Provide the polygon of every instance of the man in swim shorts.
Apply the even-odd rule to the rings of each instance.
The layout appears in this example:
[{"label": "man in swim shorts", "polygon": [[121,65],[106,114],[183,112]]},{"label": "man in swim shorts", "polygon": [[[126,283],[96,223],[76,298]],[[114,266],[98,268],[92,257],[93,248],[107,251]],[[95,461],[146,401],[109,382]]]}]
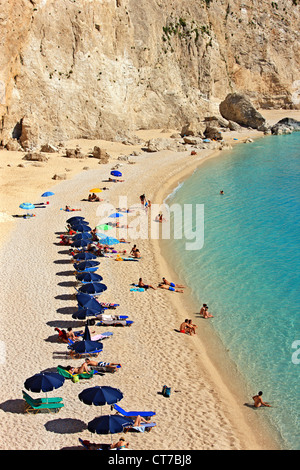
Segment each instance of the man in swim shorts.
[{"label": "man in swim shorts", "polygon": [[162,284],[159,284],[158,287],[162,289],[165,289],[175,292],[183,293],[184,291],[171,286],[166,285]]},{"label": "man in swim shorts", "polygon": [[176,284],[172,282],[167,281],[165,277],[162,278],[162,283],[172,287],[175,288],[175,287],[179,288],[183,288],[185,287],[184,285]]},{"label": "man in swim shorts", "polygon": [[188,324],[188,319],[184,319],[186,320],[180,325],[180,333],[186,333],[190,335],[191,335],[191,331]]}]

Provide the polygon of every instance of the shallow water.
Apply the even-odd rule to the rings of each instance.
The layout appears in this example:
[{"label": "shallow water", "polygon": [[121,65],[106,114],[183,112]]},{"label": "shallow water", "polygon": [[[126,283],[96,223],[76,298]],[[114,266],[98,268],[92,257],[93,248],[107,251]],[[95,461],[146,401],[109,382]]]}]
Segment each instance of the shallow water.
[{"label": "shallow water", "polygon": [[[172,239],[164,242],[165,249],[172,252],[172,267],[192,290],[194,298],[199,304],[205,302],[214,316],[211,323],[254,394],[262,389],[264,401],[269,401],[273,406],[267,410],[268,417],[278,430],[285,446],[291,449],[300,449],[299,422],[299,396],[300,340],[299,315],[300,293],[299,285],[300,211],[299,181],[300,173],[300,132],[285,136],[269,136],[246,145],[242,144],[216,158],[207,161],[188,179],[169,196],[166,202],[170,205],[175,204],[204,204],[204,244],[201,250],[186,250],[186,239]],[[195,209],[193,215],[193,229],[196,229]],[[224,190],[224,195],[220,195],[220,190]]]}]

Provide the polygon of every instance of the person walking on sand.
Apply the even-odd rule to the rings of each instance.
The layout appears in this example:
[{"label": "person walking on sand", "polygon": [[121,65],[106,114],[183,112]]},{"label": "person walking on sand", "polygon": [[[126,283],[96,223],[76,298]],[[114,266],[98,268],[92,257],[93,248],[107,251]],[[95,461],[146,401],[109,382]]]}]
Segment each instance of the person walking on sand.
[{"label": "person walking on sand", "polygon": [[261,391],[259,391],[257,395],[253,396],[252,398],[254,401],[254,407],[257,408],[262,407],[260,406],[270,407],[272,406],[267,403],[263,402],[262,397],[263,392]]}]

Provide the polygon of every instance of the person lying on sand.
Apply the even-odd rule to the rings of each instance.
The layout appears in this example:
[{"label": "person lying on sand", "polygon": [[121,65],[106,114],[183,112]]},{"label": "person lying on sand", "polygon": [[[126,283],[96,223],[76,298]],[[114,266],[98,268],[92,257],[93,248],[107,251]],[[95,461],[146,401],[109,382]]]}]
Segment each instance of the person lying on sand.
[{"label": "person lying on sand", "polygon": [[261,397],[263,393],[262,391],[259,391],[257,395],[253,396],[252,398],[254,401],[254,407],[257,408],[262,407],[260,406],[270,407],[272,406],[267,403],[263,402],[263,401]]},{"label": "person lying on sand", "polygon": [[74,375],[77,374],[81,374],[85,372],[88,373],[92,372],[85,361],[80,367],[75,367],[69,366],[65,367],[65,371],[66,369],[70,374]]},{"label": "person lying on sand", "polygon": [[176,284],[172,282],[167,281],[163,276],[162,281],[162,283],[169,286],[174,287],[181,288],[185,288],[186,286],[178,284]]},{"label": "person lying on sand", "polygon": [[147,285],[143,283],[142,278],[139,278],[138,287],[144,288],[146,289],[151,288],[155,290],[157,289],[151,285],[147,284]]},{"label": "person lying on sand", "polygon": [[183,293],[184,291],[180,289],[178,289],[174,287],[163,284],[159,284],[158,287],[158,288],[165,289],[175,292]]},{"label": "person lying on sand", "polygon": [[65,207],[65,211],[69,211],[67,212],[74,211],[81,211],[81,209],[75,209],[69,208],[71,207],[66,205]]},{"label": "person lying on sand", "polygon": [[132,426],[140,426],[142,422],[143,423],[151,423],[151,422],[150,418],[146,419],[139,415],[137,417],[136,415],[134,422]]},{"label": "person lying on sand", "polygon": [[108,181],[111,182],[123,182],[126,180],[122,180],[114,179],[110,177],[109,177]]},{"label": "person lying on sand", "polygon": [[117,370],[116,369],[121,367],[121,364],[113,363],[105,363],[102,361],[99,362],[95,361],[90,360],[92,359],[86,358],[86,360],[85,360],[88,365],[88,366],[97,367],[104,367],[113,371]]}]

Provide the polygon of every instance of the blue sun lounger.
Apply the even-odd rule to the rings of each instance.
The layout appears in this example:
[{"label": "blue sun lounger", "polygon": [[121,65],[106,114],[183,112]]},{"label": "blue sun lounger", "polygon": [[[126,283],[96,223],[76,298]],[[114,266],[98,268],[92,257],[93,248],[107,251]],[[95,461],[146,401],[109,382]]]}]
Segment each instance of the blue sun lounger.
[{"label": "blue sun lounger", "polygon": [[146,417],[150,417],[155,415],[157,414],[153,411],[126,411],[118,405],[117,404],[113,404],[111,407],[111,408],[116,410],[117,412],[126,417],[132,417],[141,416],[145,418]]}]

